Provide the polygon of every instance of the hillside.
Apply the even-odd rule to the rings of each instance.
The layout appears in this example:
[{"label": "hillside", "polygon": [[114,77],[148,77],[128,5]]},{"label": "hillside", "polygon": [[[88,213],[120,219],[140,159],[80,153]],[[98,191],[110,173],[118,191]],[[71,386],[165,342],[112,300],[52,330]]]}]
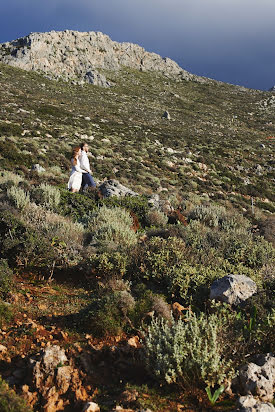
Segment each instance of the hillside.
[{"label": "hillside", "polygon": [[[0,410],[20,412],[25,411],[106,411],[233,411],[241,400],[240,395],[249,395],[248,382],[242,369],[249,362],[259,379],[255,384],[250,401],[259,407],[273,408],[272,372],[274,355],[258,356],[274,351],[274,183],[275,98],[272,93],[248,89],[210,80],[185,79],[155,71],[126,67],[114,69],[96,69],[113,87],[101,87],[76,81],[53,80],[33,71],[0,63],[0,373],[11,389],[0,378]],[[73,194],[66,190],[72,148],[84,140],[90,145],[90,163],[96,180],[115,179],[138,194],[138,196],[102,198],[100,191]],[[218,298],[219,281],[234,289]],[[45,168],[41,173],[31,169],[35,163]],[[271,384],[262,387],[262,381],[267,375]],[[211,396],[219,390],[217,403]],[[167,110],[170,118],[162,117]]]}]

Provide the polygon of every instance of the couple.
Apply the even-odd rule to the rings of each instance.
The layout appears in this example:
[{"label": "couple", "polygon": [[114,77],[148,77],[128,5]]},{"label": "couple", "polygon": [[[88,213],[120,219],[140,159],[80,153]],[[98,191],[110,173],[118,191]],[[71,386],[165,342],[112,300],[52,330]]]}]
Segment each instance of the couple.
[{"label": "couple", "polygon": [[91,171],[88,157],[87,153],[88,153],[89,148],[87,143],[82,143],[81,145],[73,149],[71,162],[72,168],[68,184],[68,189],[72,192],[79,192],[80,188],[84,190],[88,187],[96,187],[96,183],[91,175]]}]

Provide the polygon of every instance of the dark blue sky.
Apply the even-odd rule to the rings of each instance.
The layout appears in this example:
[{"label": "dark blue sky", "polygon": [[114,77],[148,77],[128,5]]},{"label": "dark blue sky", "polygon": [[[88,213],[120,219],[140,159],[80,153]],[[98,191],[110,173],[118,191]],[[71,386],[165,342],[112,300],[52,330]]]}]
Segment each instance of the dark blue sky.
[{"label": "dark blue sky", "polygon": [[113,40],[137,43],[146,49],[174,59],[183,68],[193,73],[248,87],[266,90],[275,84],[275,0],[46,0],[1,0],[0,11],[0,42],[9,41],[36,31],[45,31],[70,29],[82,31],[101,31],[109,35]]}]

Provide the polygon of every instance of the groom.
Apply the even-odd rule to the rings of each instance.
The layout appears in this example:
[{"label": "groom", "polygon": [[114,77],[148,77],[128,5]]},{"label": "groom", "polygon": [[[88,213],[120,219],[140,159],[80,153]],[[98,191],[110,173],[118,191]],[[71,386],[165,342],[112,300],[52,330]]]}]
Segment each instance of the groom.
[{"label": "groom", "polygon": [[79,158],[81,170],[82,168],[85,172],[82,173],[82,189],[84,190],[88,188],[86,187],[96,187],[96,183],[91,175],[91,171],[90,166],[88,155],[87,155],[89,148],[87,143],[81,143],[80,146],[81,150],[81,154]]}]

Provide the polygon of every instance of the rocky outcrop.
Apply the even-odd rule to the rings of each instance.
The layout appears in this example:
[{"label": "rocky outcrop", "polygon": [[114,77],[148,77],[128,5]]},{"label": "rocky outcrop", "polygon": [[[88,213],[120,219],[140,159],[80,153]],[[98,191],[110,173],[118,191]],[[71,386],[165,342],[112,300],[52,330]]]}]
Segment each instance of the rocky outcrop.
[{"label": "rocky outcrop", "polygon": [[254,281],[248,277],[243,275],[228,275],[214,281],[210,290],[210,299],[221,301],[233,305],[237,305],[246,300],[253,295],[257,291],[257,287]]},{"label": "rocky outcrop", "polygon": [[262,402],[257,401],[253,396],[249,395],[247,396],[241,396],[238,400],[238,406],[239,408],[234,412],[274,412],[275,410],[274,406],[270,403]]},{"label": "rocky outcrop", "polygon": [[206,79],[194,75],[184,70],[174,61],[168,58],[163,58],[157,54],[148,52],[143,48],[138,45],[130,43],[121,43],[111,40],[110,37],[100,32],[82,32],[67,30],[63,31],[54,31],[43,33],[32,33],[27,36],[0,45],[0,62],[27,70],[31,70],[45,73],[49,78],[87,82],[106,87],[111,85],[100,71],[102,70],[115,71],[120,69],[126,67],[143,71],[153,71],[161,73],[167,76],[179,79],[200,81],[205,83]]},{"label": "rocky outcrop", "polygon": [[65,353],[65,350],[56,345],[48,347],[35,356],[30,359],[30,372],[32,383],[32,388],[36,390],[31,392],[26,384],[22,389],[25,399],[29,401],[33,398],[36,399],[38,395],[43,398],[44,405],[42,409],[46,412],[51,412],[65,409],[64,408],[69,402],[67,395],[69,391],[74,401],[78,402],[86,401],[88,396],[82,384],[78,371],[67,357]]},{"label": "rocky outcrop", "polygon": [[244,395],[250,395],[255,396],[262,401],[266,402],[270,402],[273,400],[273,396],[275,387],[275,358],[271,353],[266,355],[258,355],[254,362],[249,363],[240,368],[238,380],[240,393]]},{"label": "rocky outcrop", "polygon": [[99,187],[100,192],[102,193],[103,197],[111,197],[115,196],[119,197],[132,196],[138,196],[138,193],[135,192],[119,183],[117,180],[111,179],[110,180],[104,181]]}]

